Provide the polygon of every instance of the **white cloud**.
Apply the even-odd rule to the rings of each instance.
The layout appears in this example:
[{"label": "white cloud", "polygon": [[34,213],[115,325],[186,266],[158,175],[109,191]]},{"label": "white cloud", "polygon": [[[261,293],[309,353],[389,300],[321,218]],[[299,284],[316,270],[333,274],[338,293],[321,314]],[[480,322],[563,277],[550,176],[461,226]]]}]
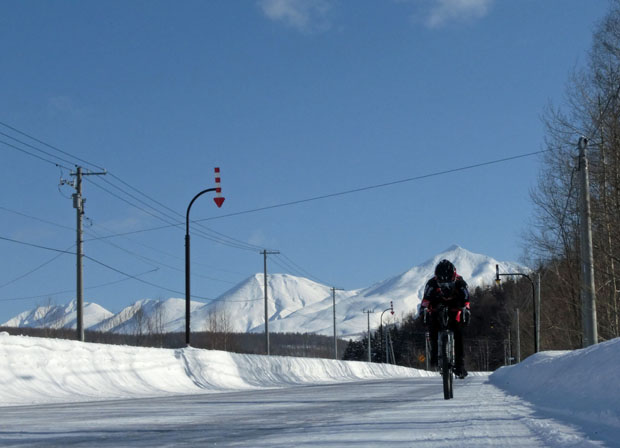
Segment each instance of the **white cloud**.
[{"label": "white cloud", "polygon": [[47,100],[47,108],[49,113],[53,115],[59,115],[57,114],[67,115],[80,116],[84,115],[84,111],[81,107],[76,100],[68,96],[62,95],[50,97]]},{"label": "white cloud", "polygon": [[274,21],[278,21],[298,30],[304,32],[313,32],[326,30],[329,26],[328,14],[331,8],[331,0],[259,0],[258,4],[265,16]]},{"label": "white cloud", "polygon": [[488,13],[493,0],[433,0],[432,5],[426,23],[429,27],[434,28],[440,27],[450,21],[457,21],[477,19],[484,17]]}]

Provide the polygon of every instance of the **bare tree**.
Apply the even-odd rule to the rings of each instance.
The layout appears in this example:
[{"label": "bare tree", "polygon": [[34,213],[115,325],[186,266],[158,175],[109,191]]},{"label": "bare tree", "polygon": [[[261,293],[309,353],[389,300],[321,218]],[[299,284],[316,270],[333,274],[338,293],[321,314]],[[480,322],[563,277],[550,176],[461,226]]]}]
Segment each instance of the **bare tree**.
[{"label": "bare tree", "polygon": [[[579,193],[575,179],[578,166],[576,143],[581,134],[589,138],[589,152],[594,253],[599,337],[603,340],[620,336],[619,314],[620,258],[620,230],[617,224],[620,218],[620,1],[614,0],[608,14],[600,24],[595,34],[587,68],[573,75],[567,89],[567,100],[564,109],[549,107],[545,114],[547,150],[537,188],[530,193],[535,206],[534,224],[525,240],[531,256],[541,262],[545,268],[546,283],[554,287],[545,291],[545,303],[556,305],[558,309],[545,311],[554,313],[543,318],[554,330],[563,325],[580,329],[579,264],[579,223],[577,203]],[[565,334],[572,342],[573,336]]]}]

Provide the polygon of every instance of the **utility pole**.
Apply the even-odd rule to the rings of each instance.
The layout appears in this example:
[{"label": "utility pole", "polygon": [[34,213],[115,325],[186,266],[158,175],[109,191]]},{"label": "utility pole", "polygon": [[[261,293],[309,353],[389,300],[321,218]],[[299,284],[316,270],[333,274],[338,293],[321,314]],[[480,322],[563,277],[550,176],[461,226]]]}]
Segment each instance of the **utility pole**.
[{"label": "utility pole", "polygon": [[333,318],[334,340],[334,359],[338,359],[337,338],[336,317],[336,308],[335,293],[338,289],[338,291],[343,291],[343,289],[339,288],[332,287],[333,307]]},{"label": "utility pole", "polygon": [[83,342],[85,339],[84,335],[83,312],[83,227],[82,220],[84,213],[84,204],[86,199],[82,197],[82,177],[88,175],[104,175],[108,173],[105,169],[103,172],[84,172],[82,166],[76,166],[76,171],[69,174],[75,177],[75,181],[69,181],[61,180],[61,185],[66,184],[70,185],[75,188],[76,192],[72,196],[73,202],[73,206],[76,210],[76,289],[77,339]]},{"label": "utility pole", "polygon": [[508,334],[508,361],[507,365],[512,365],[512,359],[513,361],[512,352],[511,331],[511,330],[509,327]]},{"label": "utility pole", "polygon": [[580,137],[578,144],[579,152],[579,167],[581,187],[580,204],[580,231],[581,265],[581,286],[582,316],[583,348],[598,343],[597,328],[596,303],[595,292],[592,238],[590,200],[587,149],[588,140],[584,137]]},{"label": "utility pole", "polygon": [[370,364],[371,360],[371,342],[370,323],[370,317],[369,317],[371,313],[374,313],[374,311],[368,310],[362,310],[364,311],[362,312],[367,314],[368,322],[368,361]]},{"label": "utility pole", "polygon": [[264,256],[264,298],[265,320],[265,332],[266,354],[270,355],[269,330],[268,321],[269,323],[268,310],[268,293],[267,270],[267,254],[279,254],[279,251],[270,251],[264,250],[261,252]]},{"label": "utility pole", "polygon": [[535,339],[536,337],[535,345],[539,351],[540,349],[540,336],[541,328],[540,324],[541,308],[541,281],[540,272],[538,272],[536,278],[536,327],[537,331],[535,331]]}]

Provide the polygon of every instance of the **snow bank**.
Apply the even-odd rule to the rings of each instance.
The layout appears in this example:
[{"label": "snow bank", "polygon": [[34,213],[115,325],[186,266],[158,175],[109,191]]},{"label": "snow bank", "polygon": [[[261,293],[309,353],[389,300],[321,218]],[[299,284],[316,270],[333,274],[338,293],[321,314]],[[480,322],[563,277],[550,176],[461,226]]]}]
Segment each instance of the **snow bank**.
[{"label": "snow bank", "polygon": [[490,376],[490,381],[495,385],[504,389],[510,393],[521,396],[541,408],[566,416],[571,416],[578,419],[620,427],[620,382],[616,379],[620,368],[620,337],[610,341],[579,350],[542,352],[532,356],[517,365],[501,368]]},{"label": "snow bank", "polygon": [[85,343],[75,341],[16,336],[0,333],[0,406],[26,404],[160,396],[165,395],[202,393],[279,387],[295,385],[400,377],[429,376],[427,372],[398,366],[320,359],[251,355],[187,348],[175,350]]}]

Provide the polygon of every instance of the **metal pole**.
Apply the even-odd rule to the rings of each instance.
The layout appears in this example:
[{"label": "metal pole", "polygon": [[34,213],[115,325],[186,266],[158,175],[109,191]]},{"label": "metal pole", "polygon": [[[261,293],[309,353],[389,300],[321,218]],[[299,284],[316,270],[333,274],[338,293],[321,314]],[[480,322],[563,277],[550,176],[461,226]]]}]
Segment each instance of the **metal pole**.
[{"label": "metal pole", "polygon": [[500,282],[500,276],[521,276],[527,278],[531,285],[532,291],[533,320],[534,334],[534,351],[536,354],[539,350],[539,326],[540,322],[539,317],[539,304],[537,304],[536,289],[533,281],[527,274],[519,273],[499,273],[499,266],[500,265],[496,264],[496,281],[499,286]]},{"label": "metal pole", "polygon": [[595,289],[591,221],[589,182],[588,165],[587,153],[586,152],[588,141],[585,137],[581,137],[578,144],[579,150],[579,168],[581,185],[580,206],[580,229],[581,263],[581,286],[583,341],[583,348],[598,343]]},{"label": "metal pole", "polygon": [[83,311],[83,238],[82,217],[84,213],[82,195],[82,167],[78,165],[76,175],[76,192],[74,195],[74,206],[76,210],[77,221],[76,225],[77,229],[76,243],[77,247],[76,254],[77,258],[76,263],[76,291],[77,296],[76,300],[77,310],[77,339],[84,342]]},{"label": "metal pole", "polygon": [[520,337],[520,329],[519,314],[519,310],[517,307],[516,312],[516,325],[517,329],[516,340],[516,347],[517,363],[521,363],[521,358]]},{"label": "metal pole", "polygon": [[388,328],[388,337],[389,341],[390,349],[392,360],[392,364],[396,364],[395,356],[391,336],[389,332],[389,325]]},{"label": "metal pole", "polygon": [[369,311],[363,310],[363,312],[367,314],[368,322],[368,362],[371,362],[371,342],[370,323],[370,313],[372,313],[375,311],[367,310]]},{"label": "metal pole", "polygon": [[370,324],[369,320],[370,312],[370,311],[367,312],[368,324],[368,361],[370,364],[371,360],[371,343]]},{"label": "metal pole", "polygon": [[267,251],[265,250],[263,251],[264,259],[264,306],[265,336],[265,340],[266,354],[270,355],[269,330],[268,305],[268,295],[267,272]]},{"label": "metal pole", "polygon": [[190,337],[191,329],[190,325],[191,307],[190,303],[191,298],[190,289],[190,246],[189,223],[189,207],[187,212],[188,216],[187,221],[187,226],[185,238],[185,295],[186,299],[185,322],[185,329],[186,339],[185,337],[186,346],[190,346]]},{"label": "metal pole", "polygon": [[385,353],[386,363],[389,363],[388,358],[388,346],[387,329],[385,334],[384,336],[383,323],[383,316],[385,312],[390,311],[394,312],[393,311],[392,307],[385,310],[381,313],[380,322],[380,332],[381,336],[380,341],[380,347],[383,342],[382,343],[382,339],[385,339]]},{"label": "metal pole", "polygon": [[426,331],[425,334],[425,367],[428,372],[430,369],[430,340],[430,336],[428,331]]},{"label": "metal pole", "polygon": [[334,340],[334,359],[338,359],[337,348],[337,339],[336,318],[336,310],[335,293],[335,289],[336,288],[332,287],[333,303],[333,318]]},{"label": "metal pole", "polygon": [[194,197],[190,202],[187,208],[186,215],[185,253],[185,286],[186,306],[185,321],[186,345],[190,346],[190,337],[191,329],[190,325],[191,305],[190,280],[190,235],[189,230],[190,218],[190,211],[193,204],[202,194],[213,191],[217,191],[219,188],[210,188],[202,191],[196,195]]},{"label": "metal pole", "polygon": [[385,359],[386,357],[386,364],[390,363],[389,362],[389,348],[388,341],[389,331],[389,327],[390,326],[386,325],[385,344],[385,348],[386,354]]}]

